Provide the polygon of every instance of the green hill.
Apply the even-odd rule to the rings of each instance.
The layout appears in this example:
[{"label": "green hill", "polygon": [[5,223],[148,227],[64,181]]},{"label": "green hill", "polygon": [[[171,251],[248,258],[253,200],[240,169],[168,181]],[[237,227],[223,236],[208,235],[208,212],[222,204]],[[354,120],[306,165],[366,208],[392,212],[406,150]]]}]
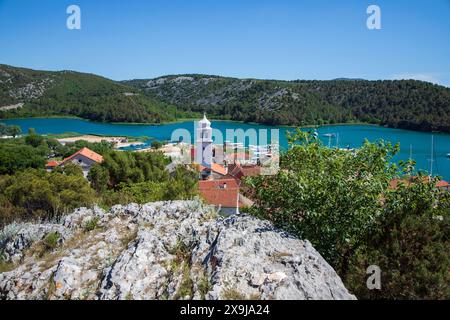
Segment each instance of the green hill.
[{"label": "green hill", "polygon": [[392,127],[428,131],[432,130],[450,132],[450,88],[416,80],[372,81],[357,79],[339,79],[327,81],[284,81],[228,78],[202,75],[177,75],[148,80],[135,80],[123,82],[144,91],[149,96],[177,106],[181,109],[198,112],[205,111],[220,118],[279,125],[298,125],[361,122],[385,125]]},{"label": "green hill", "polygon": [[112,122],[145,122],[158,123],[164,121],[175,120],[178,116],[183,117],[184,113],[178,114],[175,107],[142,94],[139,90],[105,78],[91,74],[80,73],[71,71],[61,71],[57,72],[39,71],[2,65],[0,65],[0,118],[59,115],[71,115],[97,121]]},{"label": "green hill", "polygon": [[362,122],[386,125],[391,127],[427,131],[437,131],[450,132],[450,88],[416,80],[372,81],[357,79],[339,79],[327,81],[305,80],[289,81],[242,79],[203,75],[174,75],[151,79],[134,80],[118,82],[95,75],[70,71],[48,72],[0,65],[0,118],[37,116],[70,115],[97,121],[155,123],[199,116],[205,110],[212,118],[234,120],[274,125],[305,125]]}]

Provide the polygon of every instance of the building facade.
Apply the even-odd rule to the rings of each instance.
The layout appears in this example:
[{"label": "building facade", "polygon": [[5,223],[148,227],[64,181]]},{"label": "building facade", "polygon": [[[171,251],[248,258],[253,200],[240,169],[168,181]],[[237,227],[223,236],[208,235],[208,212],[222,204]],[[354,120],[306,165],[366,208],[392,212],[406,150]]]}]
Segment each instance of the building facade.
[{"label": "building facade", "polygon": [[203,119],[199,121],[196,130],[196,146],[195,150],[196,150],[195,162],[205,167],[210,168],[213,162],[213,146],[212,133],[211,122],[207,119],[205,113]]}]

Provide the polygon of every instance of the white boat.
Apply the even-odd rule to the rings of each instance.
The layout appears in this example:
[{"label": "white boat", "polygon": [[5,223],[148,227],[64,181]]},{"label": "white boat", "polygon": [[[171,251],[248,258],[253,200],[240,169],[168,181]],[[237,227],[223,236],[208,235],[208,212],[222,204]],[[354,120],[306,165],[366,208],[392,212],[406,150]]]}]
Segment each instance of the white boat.
[{"label": "white boat", "polygon": [[447,156],[447,158],[450,158],[450,153],[448,153]]}]

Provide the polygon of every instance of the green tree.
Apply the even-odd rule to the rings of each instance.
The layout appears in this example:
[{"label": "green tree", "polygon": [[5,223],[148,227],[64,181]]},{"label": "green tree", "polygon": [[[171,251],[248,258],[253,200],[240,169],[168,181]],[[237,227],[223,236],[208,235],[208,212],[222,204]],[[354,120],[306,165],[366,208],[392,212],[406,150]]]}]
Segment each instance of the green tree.
[{"label": "green tree", "polygon": [[0,180],[0,193],[3,195],[0,198],[0,223],[3,224],[11,221],[11,219],[18,220],[28,220],[38,218],[52,219],[81,206],[89,206],[97,201],[94,190],[91,189],[87,180],[81,175],[67,175],[62,173],[56,172],[49,173],[44,170],[28,169],[11,176],[3,176]]},{"label": "green tree", "polygon": [[254,197],[257,204],[254,214],[272,220],[279,226],[294,233],[302,238],[309,239],[326,260],[332,264],[341,275],[346,273],[351,255],[370,227],[382,206],[380,196],[387,187],[396,169],[390,166],[388,161],[397,152],[397,147],[381,142],[375,144],[367,142],[355,153],[324,147],[314,134],[298,131],[289,139],[291,148],[282,156],[281,169],[276,176],[268,177],[256,177],[248,181],[255,191]]},{"label": "green tree", "polygon": [[7,127],[4,123],[0,123],[0,136],[3,136],[7,134]]},{"label": "green tree", "polygon": [[161,142],[157,140],[153,140],[151,143],[151,147],[155,149],[159,149],[161,148],[163,144]]},{"label": "green tree", "polygon": [[59,154],[60,152],[64,158],[69,156],[73,154],[79,150],[85,147],[86,147],[95,152],[101,155],[105,155],[106,154],[112,150],[112,144],[108,142],[105,141],[92,143],[84,140],[79,140],[75,142],[67,144],[64,147],[59,150]]},{"label": "green tree", "polygon": [[197,190],[198,176],[197,172],[189,170],[182,166],[177,166],[172,174],[166,187],[165,195],[163,200],[187,199],[191,198],[197,194]]},{"label": "green tree", "polygon": [[[411,172],[409,163],[400,168],[390,162],[398,147],[382,142],[365,144],[354,152],[326,148],[317,139],[316,135],[298,131],[294,136],[290,137],[290,149],[282,155],[281,169],[276,175],[267,177],[253,177],[246,180],[246,184],[251,187],[251,196],[256,202],[250,213],[271,220],[276,225],[304,239],[310,240],[314,246],[335,269],[344,281],[348,288],[362,298],[449,298],[448,274],[450,253],[449,246],[449,194],[441,191],[436,187],[437,178],[430,181],[427,177],[410,178],[413,184],[392,189],[389,182],[396,176]],[[382,291],[369,291],[366,287],[366,268],[373,264],[382,267]]]},{"label": "green tree", "polygon": [[92,166],[88,174],[88,179],[91,183],[91,185],[98,193],[102,193],[107,190],[109,179],[109,174],[107,169],[103,166],[99,164],[95,164],[97,165]]},{"label": "green tree", "polygon": [[35,130],[32,128],[30,128],[28,134],[25,138],[25,143],[32,146],[36,148],[37,147],[44,145],[45,141],[44,137],[43,137],[40,135],[36,134]]},{"label": "green tree", "polygon": [[69,164],[65,164],[62,168],[62,172],[67,175],[72,175],[79,176],[83,177],[83,171],[81,167],[80,166],[73,163],[67,163]]},{"label": "green tree", "polygon": [[14,125],[7,127],[7,135],[13,136],[15,138],[17,136],[21,134],[22,130],[21,130],[20,126]]},{"label": "green tree", "polygon": [[28,168],[44,168],[46,161],[45,153],[30,146],[17,144],[4,143],[0,145],[0,174],[12,174],[17,171],[22,170]]},{"label": "green tree", "polygon": [[[367,234],[362,246],[358,248],[354,256],[354,260],[348,273],[346,284],[360,299],[450,299],[450,289],[448,273],[450,269],[450,209],[448,199],[449,193],[441,193],[426,179],[418,179],[412,186],[401,186],[397,189],[387,192],[385,196],[385,208],[373,227]],[[378,265],[381,270],[381,290],[368,290],[366,283],[367,276],[366,271],[370,265]],[[447,197],[446,201],[440,198],[442,196]]]},{"label": "green tree", "polygon": [[104,155],[104,161],[102,164],[108,171],[112,188],[117,188],[119,184],[124,183],[124,184],[137,183],[147,181],[164,181],[168,179],[168,172],[164,169],[168,162],[162,153],[158,152],[139,153],[135,152],[120,152],[114,151]]}]

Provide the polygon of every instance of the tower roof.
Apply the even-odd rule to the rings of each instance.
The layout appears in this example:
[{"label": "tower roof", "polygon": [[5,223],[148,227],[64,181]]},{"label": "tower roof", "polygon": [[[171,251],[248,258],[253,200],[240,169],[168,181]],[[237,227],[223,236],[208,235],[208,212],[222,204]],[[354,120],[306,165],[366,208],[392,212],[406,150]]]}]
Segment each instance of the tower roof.
[{"label": "tower roof", "polygon": [[206,117],[206,113],[204,113],[203,119],[198,122],[201,124],[206,123],[204,124],[210,125],[211,123]]}]

